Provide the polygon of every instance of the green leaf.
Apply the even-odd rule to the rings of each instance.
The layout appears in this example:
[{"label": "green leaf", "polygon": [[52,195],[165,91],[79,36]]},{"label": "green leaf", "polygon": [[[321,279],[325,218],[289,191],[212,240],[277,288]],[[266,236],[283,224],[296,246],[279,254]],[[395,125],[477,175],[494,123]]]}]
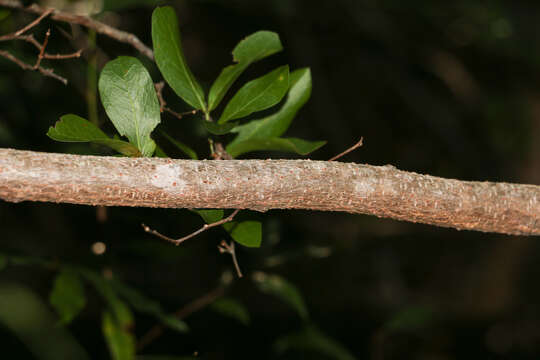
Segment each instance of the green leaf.
[{"label": "green leaf", "polygon": [[241,222],[229,222],[222,225],[225,229],[236,242],[247,247],[260,247],[262,240],[262,226],[261,222],[257,221],[245,221]]},{"label": "green leaf", "polygon": [[134,157],[142,156],[141,152],[134,146],[128,142],[117,139],[110,139],[107,135],[91,122],[83,118],[73,114],[68,114],[61,117],[59,121],[57,121],[54,127],[50,127],[47,133],[47,136],[56,141],[68,142],[90,142],[106,146],[124,155]]},{"label": "green leaf", "polygon": [[227,147],[226,150],[233,158],[235,158],[242,154],[254,151],[270,150],[296,153],[302,155],[306,155],[318,149],[327,143],[324,141],[308,141],[296,138],[252,138],[237,143],[231,148]]},{"label": "green leaf", "polygon": [[179,319],[173,314],[160,314],[162,315],[158,316],[159,320],[165,325],[171,329],[176,331],[179,332],[184,333],[189,331],[189,328],[187,324],[183,321]]},{"label": "green leaf", "polygon": [[112,360],[133,360],[135,357],[135,338],[129,331],[129,330],[115,319],[109,311],[105,311],[103,315],[102,326],[102,330],[110,352]]},{"label": "green leaf", "polygon": [[388,331],[413,331],[427,326],[433,322],[434,316],[434,312],[432,308],[425,306],[411,306],[403,309],[396,313],[393,318],[386,323],[383,327]]},{"label": "green leaf", "polygon": [[124,283],[119,281],[112,281],[111,284],[115,292],[124,299],[128,301],[132,308],[139,312],[153,315],[157,318],[162,321],[162,323],[175,330],[182,332],[188,331],[189,329],[186,323],[180,320],[173,315],[166,314],[163,310],[160,304],[156,301],[148,298],[136,289],[131,287]]},{"label": "green leaf", "polygon": [[220,298],[214,302],[210,305],[210,309],[221,314],[221,315],[232,318],[236,320],[246,326],[248,326],[250,322],[250,317],[248,312],[245,306],[236,300],[231,298]]},{"label": "green leaf", "polygon": [[152,38],[156,63],[165,80],[174,91],[180,97],[187,103],[197,109],[201,109],[206,113],[206,105],[204,97],[204,92],[187,65],[182,49],[181,40],[176,14],[172,7],[168,6],[166,7],[159,7],[155,9],[152,15]]},{"label": "green leaf", "polygon": [[199,357],[182,356],[178,357],[176,356],[160,355],[141,355],[136,357],[136,360],[198,360],[201,358]]},{"label": "green leaf", "polygon": [[286,93],[289,86],[289,67],[286,65],[276,69],[265,75],[247,83],[236,93],[227,105],[218,123],[224,123],[230,120],[247,116],[254,112],[264,110],[278,103]]},{"label": "green leaf", "polygon": [[311,94],[312,86],[310,68],[306,68],[296,70],[290,74],[290,86],[284,103],[279,110],[275,113],[262,119],[250,121],[249,123],[235,127],[231,132],[238,133],[237,137],[227,146],[227,150],[232,149],[233,151],[237,143],[253,138],[269,138],[282,136],[289,127],[293,119],[299,110],[308,100]]},{"label": "green leaf", "polygon": [[188,146],[179,141],[176,140],[161,130],[161,134],[181,151],[190,158],[194,160],[198,160],[198,157],[195,151]]},{"label": "green leaf", "polygon": [[169,158],[169,157],[163,150],[160,146],[156,145],[156,148],[154,154],[155,157],[164,158]]},{"label": "green leaf", "polygon": [[217,124],[219,123],[203,120],[203,124],[206,130],[212,134],[217,135],[223,135],[229,133],[232,129],[238,125],[238,123],[234,122],[222,124]]},{"label": "green leaf", "polygon": [[108,116],[120,134],[127,137],[131,143],[137,147],[144,156],[151,156],[155,149],[155,143],[149,136],[160,121],[160,109],[153,82],[148,72],[138,59],[131,57],[120,57],[107,63],[101,73],[98,86],[102,103]]},{"label": "green leaf", "polygon": [[0,254],[0,271],[1,271],[6,268],[8,264],[8,259],[6,255]]},{"label": "green leaf", "polygon": [[268,31],[259,31],[250,35],[239,42],[232,52],[233,56],[233,61],[238,64],[228,66],[224,68],[218,77],[214,82],[210,90],[208,100],[209,111],[214,109],[220,102],[226,93],[235,81],[248,66],[253,63],[278,52],[283,49],[278,34]]},{"label": "green leaf", "polygon": [[302,352],[309,351],[321,355],[325,355],[330,358],[341,360],[354,360],[355,358],[345,347],[333,339],[329,337],[313,326],[310,326],[299,332],[289,334],[278,339],[274,345],[274,350],[279,354],[283,354],[284,352],[293,350]]},{"label": "green leaf", "polygon": [[64,324],[69,324],[80,312],[86,304],[86,300],[83,286],[77,273],[68,268],[64,268],[57,276],[54,282],[54,285],[49,297],[50,303],[57,311],[60,317],[60,322]]},{"label": "green leaf", "polygon": [[281,277],[276,275],[271,275],[261,272],[254,273],[253,279],[259,290],[264,293],[276,296],[296,310],[303,320],[307,320],[309,316],[305,303],[298,289],[292,284]]},{"label": "green leaf", "polygon": [[220,209],[215,210],[211,210],[203,209],[201,210],[194,210],[192,211],[196,213],[202,217],[204,221],[208,224],[214,223],[222,219],[224,215],[224,211]]},{"label": "green leaf", "polygon": [[[83,348],[65,327],[57,325],[57,317],[42,300],[39,296],[27,288],[19,285],[2,282],[0,286],[0,326],[6,334],[17,336],[19,342],[24,344],[25,351],[34,355],[9,355],[4,345],[2,349],[2,358],[21,358],[25,357],[34,359],[45,360],[72,359],[85,360],[90,358]],[[2,343],[5,344],[6,339],[2,338]],[[22,344],[16,347],[23,348]]]}]

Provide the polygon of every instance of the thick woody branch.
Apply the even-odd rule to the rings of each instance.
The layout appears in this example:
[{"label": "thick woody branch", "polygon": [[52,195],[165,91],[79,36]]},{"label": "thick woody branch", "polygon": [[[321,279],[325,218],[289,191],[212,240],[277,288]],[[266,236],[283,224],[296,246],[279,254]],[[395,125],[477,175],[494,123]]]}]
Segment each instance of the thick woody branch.
[{"label": "thick woody branch", "polygon": [[13,202],[26,201],[44,201],[94,205],[159,207],[168,208],[228,208],[264,211],[270,209],[304,209],[358,213],[461,229],[524,235],[540,235],[540,186],[503,183],[460,181],[401,171],[391,166],[373,166],[348,163],[302,160],[212,160],[200,161],[151,158],[123,158],[41,153],[0,148],[0,199]]}]

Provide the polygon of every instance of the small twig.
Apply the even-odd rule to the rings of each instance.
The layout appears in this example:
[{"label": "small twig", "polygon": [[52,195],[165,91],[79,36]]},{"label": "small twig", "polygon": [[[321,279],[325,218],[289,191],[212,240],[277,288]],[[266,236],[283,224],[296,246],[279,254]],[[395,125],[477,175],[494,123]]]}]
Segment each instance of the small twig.
[{"label": "small twig", "polygon": [[221,142],[215,142],[211,139],[209,137],[210,152],[211,150],[210,156],[215,160],[231,160],[233,159],[231,155],[227,152]]},{"label": "small twig", "polygon": [[[72,24],[77,24],[94,30],[98,33],[105,35],[118,41],[126,43],[132,46],[137,50],[152,60],[154,60],[153,52],[133,34],[119,30],[101,22],[95,20],[90,17],[86,16],[77,15],[54,9],[50,15],[51,19]],[[26,7],[20,1],[14,0],[0,0],[0,6],[16,9],[40,15],[51,10],[42,8],[36,4]]]},{"label": "small twig", "polygon": [[67,85],[68,80],[54,73],[53,69],[49,69],[39,66],[35,69],[33,65],[28,65],[6,51],[0,50],[0,56],[1,56],[15,63],[25,70],[36,70],[38,71],[45,76],[51,77],[62,82],[65,85]]},{"label": "small twig", "polygon": [[179,119],[181,119],[185,116],[188,115],[192,115],[196,114],[199,110],[196,109],[188,111],[182,113],[178,113],[166,106],[167,104],[162,95],[163,87],[164,89],[165,84],[162,80],[161,82],[155,83],[154,86],[156,91],[160,106],[160,112],[162,113],[165,111]]},{"label": "small twig", "polygon": [[30,23],[26,26],[19,30],[14,33],[15,36],[19,36],[26,32],[28,30],[40,23],[45,17],[52,13],[54,9],[50,8],[46,10],[39,16],[39,17]]},{"label": "small twig", "polygon": [[[20,40],[25,41],[33,45],[41,52],[42,46],[32,35],[23,35],[15,36],[15,34],[9,34],[0,36],[0,41],[5,41]],[[55,59],[53,60],[64,59],[79,58],[83,50],[81,49],[73,53],[67,54],[50,54],[46,52],[43,53],[43,58],[46,59]]]},{"label": "small twig", "polygon": [[221,254],[222,253],[228,253],[231,255],[237,274],[239,278],[242,278],[243,276],[238,263],[235,251],[235,244],[233,240],[229,245],[225,240],[222,240],[218,248]]},{"label": "small twig", "polygon": [[237,209],[227,217],[215,222],[210,224],[206,224],[198,230],[184,237],[178,239],[174,239],[166,236],[152,229],[146,225],[142,224],[143,229],[148,233],[152,234],[162,239],[173,243],[177,245],[211,228],[224,224],[233,220],[233,219],[238,213],[241,209]]},{"label": "small twig", "polygon": [[328,160],[329,161],[334,161],[349,153],[350,152],[363,145],[363,137],[361,137],[359,141],[351,147],[343,152],[335,156]]},{"label": "small twig", "polygon": [[45,35],[45,38],[43,43],[39,54],[35,64],[33,68],[34,70],[38,68],[44,56],[45,50],[48,43],[48,40],[50,36],[50,29],[48,29]]},{"label": "small twig", "polygon": [[[198,311],[211,304],[217,299],[222,296],[223,296],[225,288],[221,286],[215,289],[186,305],[174,313],[174,316],[179,319],[183,319],[195,312]],[[137,345],[137,350],[140,351],[154,341],[163,334],[164,330],[164,326],[160,324],[155,324],[147,333],[142,336]]]}]

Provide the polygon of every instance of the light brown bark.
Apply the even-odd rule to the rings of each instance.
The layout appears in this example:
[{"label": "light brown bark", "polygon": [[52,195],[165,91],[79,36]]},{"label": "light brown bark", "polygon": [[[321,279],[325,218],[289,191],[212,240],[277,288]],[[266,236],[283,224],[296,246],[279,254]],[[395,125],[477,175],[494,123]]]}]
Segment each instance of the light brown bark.
[{"label": "light brown bark", "polygon": [[296,160],[207,160],[200,161],[151,158],[122,158],[43,153],[0,148],[0,199],[13,202],[26,201],[46,201],[62,203],[115,206],[135,206],[177,208],[234,208],[264,211],[270,209],[304,209],[358,213],[461,229],[524,235],[540,235],[540,186],[503,183],[460,181],[402,171],[392,166],[376,166],[324,161]]}]

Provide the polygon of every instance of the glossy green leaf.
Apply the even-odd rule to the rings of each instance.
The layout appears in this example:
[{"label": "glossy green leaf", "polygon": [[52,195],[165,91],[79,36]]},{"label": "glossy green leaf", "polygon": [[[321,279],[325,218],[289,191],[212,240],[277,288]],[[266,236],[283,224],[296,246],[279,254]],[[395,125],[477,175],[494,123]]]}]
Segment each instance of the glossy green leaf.
[{"label": "glossy green leaf", "polygon": [[47,136],[56,141],[68,142],[90,142],[106,146],[124,155],[133,157],[142,156],[141,152],[133,145],[131,143],[117,139],[110,139],[107,135],[91,122],[83,118],[73,114],[68,114],[61,117],[59,121],[56,122],[54,127],[50,127],[47,133]]},{"label": "glossy green leaf", "polygon": [[250,317],[248,312],[245,306],[236,300],[231,298],[220,298],[210,305],[210,309],[224,316],[232,318],[236,320],[246,326],[248,326],[250,322]]},{"label": "glossy green leaf", "polygon": [[206,130],[212,134],[217,135],[223,135],[228,133],[234,128],[238,125],[238,123],[232,122],[221,124],[214,122],[203,120],[203,124]]},{"label": "glossy green leaf", "polygon": [[135,357],[136,348],[135,347],[135,337],[129,332],[129,328],[118,322],[110,312],[105,311],[103,315],[102,324],[102,331],[108,346],[111,357],[114,360],[133,360]]},{"label": "glossy green leaf", "polygon": [[120,57],[107,63],[101,73],[98,84],[101,100],[107,114],[120,134],[127,137],[131,143],[137,147],[144,156],[151,156],[155,149],[155,144],[150,135],[160,121],[160,109],[153,82],[148,72],[138,59],[131,57]]},{"label": "glossy green leaf", "polygon": [[[19,353],[15,354],[7,352],[3,345],[2,350],[2,359],[10,359],[29,358],[43,360],[74,359],[85,360],[90,358],[84,349],[64,326],[58,326],[56,316],[42,300],[39,296],[27,288],[17,284],[2,282],[0,286],[0,325],[4,333],[16,336],[29,355]],[[3,339],[2,344],[9,340]]]},{"label": "glossy green leaf", "polygon": [[340,360],[354,360],[355,358],[346,348],[335,340],[324,334],[312,325],[299,332],[289,334],[278,339],[274,345],[274,349],[279,355],[289,351],[301,352],[303,356],[309,357],[305,352],[310,352],[314,354],[323,355],[328,358]]},{"label": "glossy green leaf", "polygon": [[65,268],[59,273],[55,279],[53,288],[50,294],[49,299],[50,303],[56,310],[59,315],[61,323],[68,324],[79,314],[86,304],[86,299],[83,285],[77,273],[69,268]]},{"label": "glossy green leaf", "polygon": [[149,314],[154,316],[160,320],[169,327],[180,332],[184,332],[188,331],[188,327],[186,323],[180,320],[173,315],[166,314],[163,310],[161,306],[157,301],[150,299],[136,289],[131,287],[126,284],[119,281],[112,281],[111,284],[116,294],[126,300],[132,308],[139,312]]},{"label": "glossy green leaf", "polygon": [[213,110],[220,102],[226,93],[235,81],[248,66],[253,63],[278,52],[283,49],[278,34],[268,31],[259,31],[250,35],[239,42],[232,52],[233,56],[233,60],[236,64],[225,67],[213,84],[209,92],[208,103],[209,110]]},{"label": "glossy green leaf", "polygon": [[311,78],[311,74],[309,68],[305,68],[294,71],[290,75],[290,86],[284,103],[276,113],[261,119],[251,121],[247,123],[236,127],[231,131],[238,134],[236,138],[227,146],[227,150],[231,149],[234,151],[235,146],[240,142],[254,138],[269,138],[282,136],[289,127],[293,119],[299,110],[308,100],[311,94],[312,85]]},{"label": "glossy green leaf", "polygon": [[173,138],[166,133],[162,131],[161,134],[181,151],[190,158],[194,160],[198,160],[198,157],[196,152],[188,146],[181,142]]},{"label": "glossy green leaf", "polygon": [[306,155],[318,149],[327,143],[324,141],[310,141],[294,138],[279,138],[252,138],[237,143],[231,148],[227,147],[226,150],[233,158],[235,158],[242,154],[255,151],[270,150],[296,153],[302,155]]},{"label": "glossy green leaf", "polygon": [[262,240],[262,226],[261,222],[257,221],[245,221],[241,222],[229,222],[222,225],[225,229],[236,242],[247,247],[260,247]]},{"label": "glossy green leaf", "polygon": [[174,91],[180,97],[187,103],[197,109],[200,109],[206,112],[206,105],[204,97],[204,92],[192,73],[189,68],[183,53],[179,28],[177,18],[174,9],[169,6],[165,7],[159,7],[155,9],[152,15],[152,38],[156,63],[165,80]]},{"label": "glossy green leaf", "polygon": [[286,65],[276,69],[265,75],[247,83],[236,93],[226,106],[218,123],[224,123],[230,120],[247,116],[254,112],[264,110],[277,104],[283,97],[286,93],[289,86],[289,67]]},{"label": "glossy green leaf", "polygon": [[211,209],[202,209],[200,210],[192,210],[196,213],[202,217],[204,221],[208,224],[214,223],[220,220],[224,217],[224,211],[220,209],[215,210]]},{"label": "glossy green leaf", "polygon": [[302,319],[307,320],[309,316],[307,308],[301,294],[295,286],[280,276],[267,274],[262,272],[258,272],[253,275],[253,279],[258,289],[264,293],[276,296],[296,310]]}]

